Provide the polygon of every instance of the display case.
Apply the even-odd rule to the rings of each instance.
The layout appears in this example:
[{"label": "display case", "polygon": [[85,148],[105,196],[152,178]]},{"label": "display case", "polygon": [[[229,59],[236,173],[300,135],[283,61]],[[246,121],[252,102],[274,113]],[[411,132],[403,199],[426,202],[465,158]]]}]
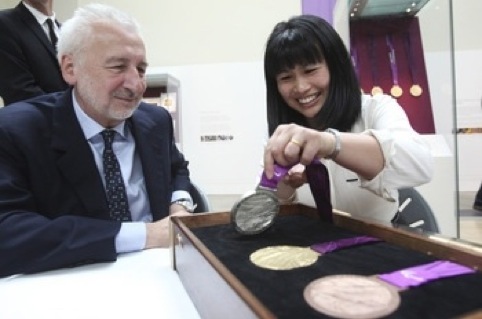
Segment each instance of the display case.
[{"label": "display case", "polygon": [[434,159],[434,172],[431,182],[416,187],[434,212],[442,234],[453,237],[459,237],[460,233],[458,216],[460,211],[458,199],[459,193],[458,167],[456,127],[456,89],[455,82],[453,6],[451,0],[392,1],[378,0],[347,0],[347,13],[339,16],[349,17],[347,23],[348,35],[345,42],[350,49],[353,62],[357,71],[361,88],[366,94],[378,94],[382,92],[395,98],[406,113],[413,128],[420,133],[430,148]]},{"label": "display case", "polygon": [[180,81],[176,78],[169,74],[147,74],[147,88],[144,94],[143,100],[148,103],[154,104],[160,107],[164,107],[168,110],[172,117],[174,129],[175,140],[179,149],[182,150],[182,137],[181,98],[181,90]]},{"label": "display case", "polygon": [[[372,276],[436,260],[447,260],[476,269],[474,273],[437,280],[424,285],[399,292],[401,300],[399,307],[388,318],[475,318],[482,315],[482,273],[477,270],[482,268],[482,247],[432,234],[413,233],[405,229],[388,227],[358,220],[340,212],[335,212],[333,224],[321,221],[318,217],[316,209],[299,204],[281,206],[280,214],[271,229],[264,233],[252,236],[241,236],[230,223],[230,212],[210,213],[172,218],[173,265],[202,318],[333,318],[313,309],[303,298],[303,291],[310,282],[327,276],[345,274],[367,276]],[[370,236],[381,240],[370,244],[353,247],[322,255],[311,265],[288,270],[271,270],[258,267],[250,261],[250,255],[261,248],[279,245],[309,246],[314,243],[330,241],[359,235]]]}]

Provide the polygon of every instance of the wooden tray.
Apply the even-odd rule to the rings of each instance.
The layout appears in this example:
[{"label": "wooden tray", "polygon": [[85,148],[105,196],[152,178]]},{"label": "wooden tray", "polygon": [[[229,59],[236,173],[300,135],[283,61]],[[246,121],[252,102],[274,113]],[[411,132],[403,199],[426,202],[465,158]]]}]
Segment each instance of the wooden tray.
[{"label": "wooden tray", "polygon": [[[264,305],[254,292],[250,291],[240,279],[236,277],[200,239],[193,232],[196,228],[230,224],[230,212],[211,213],[197,214],[192,216],[172,217],[172,237],[173,267],[178,272],[182,282],[201,316],[205,318],[277,318],[273,311]],[[405,229],[394,228],[362,221],[335,211],[334,218],[334,224],[343,229],[379,238],[387,243],[432,256],[438,259],[451,260],[479,270],[482,269],[482,248],[458,241],[436,235],[430,235],[411,232]],[[280,216],[306,216],[317,219],[318,215],[316,209],[301,204],[281,205]],[[473,309],[461,318],[482,318],[482,309]]]}]

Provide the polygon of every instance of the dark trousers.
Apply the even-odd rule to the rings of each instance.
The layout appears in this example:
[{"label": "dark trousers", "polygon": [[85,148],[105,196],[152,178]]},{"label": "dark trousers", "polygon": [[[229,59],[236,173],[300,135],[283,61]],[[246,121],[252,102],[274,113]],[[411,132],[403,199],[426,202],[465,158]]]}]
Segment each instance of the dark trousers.
[{"label": "dark trousers", "polygon": [[482,182],[481,184],[475,198],[474,202],[474,206],[480,207],[481,210],[482,208]]}]

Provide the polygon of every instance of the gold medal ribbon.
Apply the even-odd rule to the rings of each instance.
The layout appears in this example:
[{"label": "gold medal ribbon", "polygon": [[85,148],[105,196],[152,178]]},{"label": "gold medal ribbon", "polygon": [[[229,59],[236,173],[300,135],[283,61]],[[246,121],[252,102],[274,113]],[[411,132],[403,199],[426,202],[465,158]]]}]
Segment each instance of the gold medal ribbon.
[{"label": "gold medal ribbon", "polygon": [[393,85],[390,91],[391,95],[396,98],[398,98],[402,95],[403,91],[398,82],[398,69],[396,59],[395,49],[393,43],[391,34],[387,34],[386,37],[386,42],[389,49],[389,58],[392,76],[392,79]]},{"label": "gold medal ribbon", "polygon": [[377,63],[375,55],[376,45],[375,40],[373,35],[370,35],[370,59],[372,78],[373,86],[371,92],[372,95],[382,94],[384,92],[383,91],[381,87],[377,85],[378,81],[378,72]]}]

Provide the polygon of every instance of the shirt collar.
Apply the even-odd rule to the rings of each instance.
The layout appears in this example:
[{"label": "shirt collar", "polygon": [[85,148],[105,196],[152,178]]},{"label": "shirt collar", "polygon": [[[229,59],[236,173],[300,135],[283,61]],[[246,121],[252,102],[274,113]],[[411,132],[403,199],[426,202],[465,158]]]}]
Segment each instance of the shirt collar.
[{"label": "shirt collar", "polygon": [[[83,111],[78,102],[75,93],[73,89],[72,94],[73,105],[75,113],[85,137],[88,140],[96,136],[104,130],[106,129],[91,118]],[[122,136],[122,137],[127,138],[127,134],[125,131],[126,126],[125,125],[125,121],[123,121],[115,127],[111,128]]]},{"label": "shirt collar", "polygon": [[55,12],[51,15],[53,16],[48,16],[44,14],[25,2],[22,2],[25,6],[32,14],[41,26],[42,25],[43,25],[48,18],[54,19],[52,20],[55,21]]}]

